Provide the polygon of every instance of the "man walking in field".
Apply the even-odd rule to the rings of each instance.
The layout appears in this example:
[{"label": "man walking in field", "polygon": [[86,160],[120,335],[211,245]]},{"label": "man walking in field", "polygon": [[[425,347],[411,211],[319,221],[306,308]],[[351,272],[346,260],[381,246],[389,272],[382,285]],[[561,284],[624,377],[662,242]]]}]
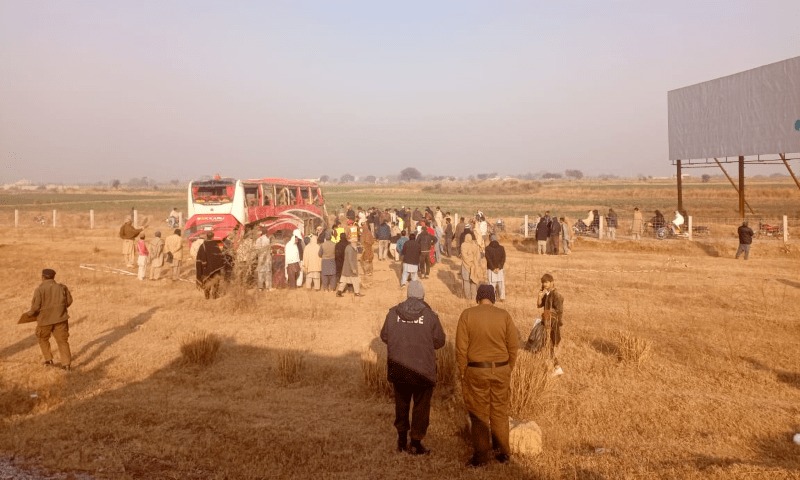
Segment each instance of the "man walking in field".
[{"label": "man walking in field", "polygon": [[358,264],[357,237],[349,238],[349,243],[345,249],[344,256],[344,260],[342,268],[342,272],[336,292],[336,297],[344,297],[343,292],[348,284],[352,285],[356,297],[364,296],[360,291],[360,280],[358,270]]},{"label": "man walking in field", "polygon": [[172,234],[167,237],[165,241],[165,252],[168,256],[171,255],[172,275],[172,280],[175,281],[179,280],[180,276],[180,272],[183,256],[183,242],[180,229],[175,229]]},{"label": "man walking in field", "polygon": [[35,333],[43,356],[45,366],[54,366],[49,338],[52,334],[58,346],[61,364],[61,368],[68,371],[71,369],[71,353],[68,341],[69,335],[68,314],[67,310],[73,300],[69,289],[64,285],[54,282],[56,272],[51,269],[43,269],[41,276],[42,282],[34,292],[31,308],[27,316],[36,318],[37,325]]},{"label": "man walking in field", "polygon": [[161,269],[164,263],[164,241],[162,240],[160,231],[156,231],[154,234],[154,239],[150,241],[149,252],[150,274],[150,280],[160,280]]},{"label": "man walking in field", "polygon": [[553,376],[558,376],[564,373],[559,363],[557,356],[558,349],[561,339],[560,329],[563,324],[563,296],[555,289],[553,276],[550,274],[543,274],[541,281],[542,286],[537,298],[537,307],[544,309],[542,317],[546,330],[549,334],[548,339],[548,352],[550,360],[553,362]]},{"label": "man walking in field", "polygon": [[738,259],[741,254],[744,253],[744,260],[747,260],[749,258],[749,254],[750,248],[754,234],[753,230],[748,226],[748,222],[744,221],[737,231],[739,239],[739,246],[735,255],[735,258]]},{"label": "man walking in field", "polygon": [[[416,455],[426,454],[430,451],[420,443],[427,433],[432,395],[437,379],[436,350],[444,346],[446,337],[437,315],[424,300],[424,288],[420,281],[415,280],[409,283],[406,300],[390,309],[386,316],[380,335],[382,341],[387,344],[387,379],[393,384],[395,395],[395,418],[394,425],[398,433],[397,451],[407,451]],[[414,403],[412,418],[409,424],[409,412],[411,408],[412,398]],[[407,444],[409,431],[411,439],[410,447]]]},{"label": "man walking in field", "polygon": [[456,361],[462,384],[462,392],[471,423],[471,435],[474,452],[467,466],[479,467],[488,463],[491,450],[495,449],[495,459],[502,463],[508,462],[510,453],[508,413],[510,397],[509,393],[511,373],[514,367],[519,346],[518,331],[509,313],[495,306],[495,293],[492,285],[481,285],[476,296],[477,305],[463,311],[458,322],[456,336]]},{"label": "man walking in field", "polygon": [[128,268],[134,267],[134,244],[136,239],[143,230],[134,228],[132,224],[131,216],[126,216],[123,224],[120,229],[119,234],[120,238],[123,240],[122,249],[123,258]]}]

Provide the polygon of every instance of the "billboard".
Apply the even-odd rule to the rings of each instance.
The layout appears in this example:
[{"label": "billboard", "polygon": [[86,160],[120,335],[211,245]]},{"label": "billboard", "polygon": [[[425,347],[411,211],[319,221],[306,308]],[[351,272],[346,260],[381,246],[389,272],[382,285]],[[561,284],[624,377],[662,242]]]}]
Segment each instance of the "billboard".
[{"label": "billboard", "polygon": [[800,152],[800,56],[791,59],[668,92],[669,160],[684,160]]}]

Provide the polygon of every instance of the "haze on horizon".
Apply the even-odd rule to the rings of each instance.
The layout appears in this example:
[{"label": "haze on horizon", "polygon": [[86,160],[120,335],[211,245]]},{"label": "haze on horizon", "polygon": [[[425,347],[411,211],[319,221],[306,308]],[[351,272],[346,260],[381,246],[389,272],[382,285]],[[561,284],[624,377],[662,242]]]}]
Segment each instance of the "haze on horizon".
[{"label": "haze on horizon", "polygon": [[0,17],[0,184],[25,178],[35,182],[84,183],[143,177],[186,180],[218,172],[232,177],[317,177],[323,174],[392,175],[409,166],[431,175],[510,174],[577,169],[588,175],[670,175],[673,171],[667,156],[667,91],[794,57],[800,52],[800,2],[792,0],[701,2],[577,1],[555,2],[371,2],[367,1],[231,2],[186,1],[128,2],[1,0]]}]

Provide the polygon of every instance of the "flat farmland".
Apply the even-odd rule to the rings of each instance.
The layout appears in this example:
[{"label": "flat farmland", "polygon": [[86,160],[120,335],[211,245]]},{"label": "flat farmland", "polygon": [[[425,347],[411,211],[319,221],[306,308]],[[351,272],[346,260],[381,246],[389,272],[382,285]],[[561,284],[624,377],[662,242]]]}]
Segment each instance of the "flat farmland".
[{"label": "flat farmland", "polygon": [[[619,238],[616,242],[581,237],[569,256],[537,256],[529,242],[508,233],[500,236],[507,253],[507,308],[525,338],[538,314],[534,300],[541,274],[551,272],[566,301],[561,359],[566,375],[546,381],[529,407],[515,410],[516,419],[537,421],[543,432],[543,453],[534,457],[514,456],[510,465],[495,464],[478,471],[463,468],[471,450],[464,436],[458,384],[437,386],[426,444],[434,452],[422,459],[394,452],[393,401],[365,383],[364,369],[382,357],[383,347],[377,335],[388,308],[404,299],[405,291],[398,288],[399,265],[375,261],[375,275],[365,278],[364,297],[336,298],[332,293],[292,290],[265,292],[234,286],[219,300],[207,301],[194,287],[190,265],[183,268],[184,281],[142,281],[109,268],[124,270],[116,230],[132,204],[143,206],[146,215],[165,217],[172,205],[184,209],[179,193],[162,198],[150,193],[118,200],[123,203],[104,212],[109,222],[93,230],[77,226],[15,228],[1,221],[3,335],[0,340],[0,455],[22,468],[116,479],[399,478],[664,479],[799,478],[800,448],[791,441],[800,424],[800,248],[774,239],[755,239],[749,261],[735,260],[735,222],[721,235],[694,241]],[[645,210],[674,208],[674,185],[600,185],[534,184],[530,193],[472,193],[420,185],[369,188],[338,186],[327,189],[328,206],[349,201],[362,206],[440,206],[443,210],[470,212],[481,209],[491,217],[516,218],[545,209],[578,217],[590,208],[614,208],[626,216],[634,204]],[[32,325],[16,325],[45,267],[53,267],[74,296],[70,325],[74,372],[43,368]],[[451,341],[460,311],[474,303],[459,296],[459,260],[451,257],[436,265],[425,284],[426,300],[439,314]],[[701,218],[736,217],[736,197],[730,185],[700,184],[684,200],[689,211]],[[751,206],[772,216],[796,213],[800,196],[793,183],[752,191]],[[204,368],[182,362],[181,345],[195,332],[209,332],[222,340],[216,362]],[[624,338],[650,345],[650,354],[636,362],[624,361]],[[32,197],[16,205],[3,194],[2,212],[28,208]],[[542,363],[543,358],[524,354],[526,364]],[[82,197],[76,216],[89,206]]]}]

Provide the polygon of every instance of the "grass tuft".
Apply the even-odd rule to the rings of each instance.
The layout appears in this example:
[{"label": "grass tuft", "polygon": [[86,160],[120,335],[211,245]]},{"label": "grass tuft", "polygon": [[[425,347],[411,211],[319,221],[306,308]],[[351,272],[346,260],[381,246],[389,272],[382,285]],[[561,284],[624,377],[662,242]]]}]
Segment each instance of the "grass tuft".
[{"label": "grass tuft", "polygon": [[517,419],[527,419],[532,417],[534,408],[542,404],[551,384],[551,375],[552,369],[543,354],[539,353],[535,354],[525,350],[520,350],[518,354],[516,364],[511,376],[510,393],[510,410],[511,416]]},{"label": "grass tuft", "polygon": [[629,332],[619,331],[617,334],[617,354],[618,358],[621,362],[634,364],[637,368],[641,368],[651,357],[652,353],[652,342],[647,340],[636,337]]},{"label": "grass tuft", "polygon": [[214,361],[221,345],[221,341],[218,336],[204,331],[200,331],[191,334],[182,340],[180,349],[184,363],[205,366],[211,365]]},{"label": "grass tuft", "polygon": [[305,367],[305,356],[304,352],[293,350],[280,352],[278,355],[278,365],[277,367],[281,383],[286,386],[299,380]]},{"label": "grass tuft", "polygon": [[387,378],[387,354],[385,346],[377,352],[369,349],[362,352],[360,361],[361,363],[362,379],[368,392],[370,392],[380,397],[390,397],[393,391],[393,387]]}]

